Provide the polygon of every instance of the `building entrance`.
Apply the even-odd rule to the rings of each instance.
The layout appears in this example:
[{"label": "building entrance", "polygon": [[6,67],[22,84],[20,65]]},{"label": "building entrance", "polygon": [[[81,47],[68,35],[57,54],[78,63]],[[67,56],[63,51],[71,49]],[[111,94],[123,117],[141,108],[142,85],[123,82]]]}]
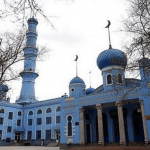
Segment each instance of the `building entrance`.
[{"label": "building entrance", "polygon": [[19,133],[15,133],[15,139],[17,142],[18,143],[19,143],[21,138],[21,134]]},{"label": "building entrance", "polygon": [[87,143],[91,143],[91,129],[90,124],[86,124],[86,135]]},{"label": "building entrance", "polygon": [[144,133],[143,129],[142,116],[140,110],[141,109],[137,109],[133,111],[133,120],[134,134],[134,140],[137,142],[144,142]]},{"label": "building entrance", "polygon": [[56,131],[56,142],[60,142],[60,131]]}]

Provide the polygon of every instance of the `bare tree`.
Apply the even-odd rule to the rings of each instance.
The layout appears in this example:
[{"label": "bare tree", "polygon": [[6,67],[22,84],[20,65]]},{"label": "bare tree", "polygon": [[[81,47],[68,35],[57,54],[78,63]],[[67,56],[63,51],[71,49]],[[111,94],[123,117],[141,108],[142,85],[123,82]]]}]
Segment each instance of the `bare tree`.
[{"label": "bare tree", "polygon": [[22,23],[23,27],[25,25],[25,21],[30,17],[34,16],[35,18],[37,15],[41,15],[44,19],[50,23],[53,28],[54,28],[54,27],[47,15],[46,16],[42,8],[43,7],[39,4],[38,0],[3,0],[5,7],[3,10],[0,10],[0,18],[5,18],[11,16],[15,17],[15,18],[14,22],[18,21]]},{"label": "bare tree", "polygon": [[[0,56],[0,83],[4,83],[8,81],[17,79],[19,76],[19,72],[21,71],[15,68],[15,64],[23,60],[24,60],[24,54],[23,49],[25,46],[25,34],[24,29],[23,31],[19,31],[16,33],[8,32],[4,32],[6,33],[1,34],[1,39]],[[44,56],[49,52],[49,49],[45,46],[39,46],[38,48],[39,50],[37,58],[39,60],[43,60]]]},{"label": "bare tree", "polygon": [[[128,0],[130,8],[129,7],[128,12],[127,19],[124,19],[123,24],[124,25],[122,31],[124,31],[127,33],[128,41],[124,44],[125,46],[126,51],[128,59],[128,64],[127,69],[133,71],[139,69],[138,60],[145,58],[150,56],[150,0]],[[143,64],[147,65],[150,63],[145,63]]]}]

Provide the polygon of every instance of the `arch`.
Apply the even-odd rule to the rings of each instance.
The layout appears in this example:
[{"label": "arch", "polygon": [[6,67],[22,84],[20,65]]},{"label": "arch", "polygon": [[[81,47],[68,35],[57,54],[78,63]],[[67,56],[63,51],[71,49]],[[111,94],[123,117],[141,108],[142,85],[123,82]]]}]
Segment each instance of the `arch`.
[{"label": "arch", "polygon": [[31,111],[29,111],[29,115],[33,115],[33,112]]},{"label": "arch", "polygon": [[46,113],[51,113],[52,112],[51,108],[47,108]]},{"label": "arch", "polygon": [[72,136],[72,116],[70,114],[67,118],[68,124],[67,122],[67,126],[68,136]]},{"label": "arch", "polygon": [[117,77],[117,79],[118,83],[122,83],[122,76],[120,72]]},{"label": "arch", "polygon": [[109,73],[107,76],[107,84],[112,84],[112,77]]},{"label": "arch", "polygon": [[60,107],[59,105],[56,109],[56,112],[60,111]]},{"label": "arch", "polygon": [[22,114],[20,110],[18,113],[18,116],[21,116]]},{"label": "arch", "polygon": [[0,113],[4,113],[4,109],[0,109]]},{"label": "arch", "polygon": [[42,110],[40,108],[37,112],[37,114],[42,114]]}]

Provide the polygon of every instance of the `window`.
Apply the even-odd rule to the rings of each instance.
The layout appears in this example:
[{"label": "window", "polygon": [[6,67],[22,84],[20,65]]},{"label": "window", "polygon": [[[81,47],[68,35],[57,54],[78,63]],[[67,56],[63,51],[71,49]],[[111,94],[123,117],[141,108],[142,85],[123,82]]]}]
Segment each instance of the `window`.
[{"label": "window", "polygon": [[110,74],[108,75],[107,76],[107,84],[112,84],[112,78]]},{"label": "window", "polygon": [[46,130],[46,139],[51,139],[51,130]]},{"label": "window", "polygon": [[4,124],[3,123],[3,118],[0,118],[0,125]]},{"label": "window", "polygon": [[7,128],[7,132],[11,132],[12,127],[8,126]]},{"label": "window", "polygon": [[47,113],[48,113],[52,112],[51,108],[48,108],[46,112]]},{"label": "window", "polygon": [[56,123],[60,123],[60,116],[56,116]]},{"label": "window", "polygon": [[28,119],[28,126],[31,126],[32,124],[32,119]]},{"label": "window", "polygon": [[118,74],[118,83],[122,83],[122,78],[121,74]]},{"label": "window", "polygon": [[8,120],[9,119],[13,119],[13,112],[9,112]]},{"label": "window", "polygon": [[68,116],[67,121],[68,119],[68,136],[72,136],[72,116]]},{"label": "window", "polygon": [[71,88],[71,92],[74,93],[75,91],[75,89],[73,88]]},{"label": "window", "polygon": [[60,111],[60,107],[61,106],[57,107],[56,112]]},{"label": "window", "polygon": [[46,124],[51,124],[51,117],[46,117]]},{"label": "window", "polygon": [[42,114],[42,110],[39,109],[37,112],[37,114]]},{"label": "window", "polygon": [[0,109],[0,113],[4,113],[4,109]]},{"label": "window", "polygon": [[32,138],[32,131],[28,131],[27,134],[27,140],[31,140]]},{"label": "window", "polygon": [[36,133],[36,139],[41,139],[41,130],[37,130]]},{"label": "window", "polygon": [[42,118],[37,118],[37,125],[41,125],[42,123]]},{"label": "window", "polygon": [[21,120],[17,120],[17,126],[21,126]]},{"label": "window", "polygon": [[2,130],[0,130],[0,141],[2,138]]},{"label": "window", "polygon": [[30,110],[29,115],[33,115],[33,112],[31,111]]},{"label": "window", "polygon": [[21,112],[19,110],[18,115],[19,116],[21,116]]}]

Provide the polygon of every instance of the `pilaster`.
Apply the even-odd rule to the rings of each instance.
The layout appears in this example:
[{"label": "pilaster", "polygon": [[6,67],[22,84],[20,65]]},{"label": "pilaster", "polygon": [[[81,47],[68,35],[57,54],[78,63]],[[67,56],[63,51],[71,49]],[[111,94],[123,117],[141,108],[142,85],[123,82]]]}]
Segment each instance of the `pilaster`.
[{"label": "pilaster", "polygon": [[83,108],[82,107],[79,111],[79,117],[80,121],[79,119],[80,125],[80,144],[85,144],[85,139],[84,135],[85,137],[84,128],[84,113],[85,109]]},{"label": "pilaster", "polygon": [[123,108],[122,102],[116,102],[116,105],[118,109],[118,116],[119,126],[120,140],[120,145],[126,145],[125,129],[124,124],[123,110],[122,106]]},{"label": "pilaster", "polygon": [[144,140],[145,144],[148,144],[148,135],[146,123],[145,117],[144,106],[143,101],[142,100],[138,101],[140,102],[141,109],[142,119],[143,124],[144,136]]},{"label": "pilaster", "polygon": [[98,144],[103,145],[104,145],[104,138],[103,127],[103,123],[102,112],[102,108],[101,104],[100,104],[96,105],[96,106],[98,117],[97,116],[98,120],[98,131],[99,139]]}]

